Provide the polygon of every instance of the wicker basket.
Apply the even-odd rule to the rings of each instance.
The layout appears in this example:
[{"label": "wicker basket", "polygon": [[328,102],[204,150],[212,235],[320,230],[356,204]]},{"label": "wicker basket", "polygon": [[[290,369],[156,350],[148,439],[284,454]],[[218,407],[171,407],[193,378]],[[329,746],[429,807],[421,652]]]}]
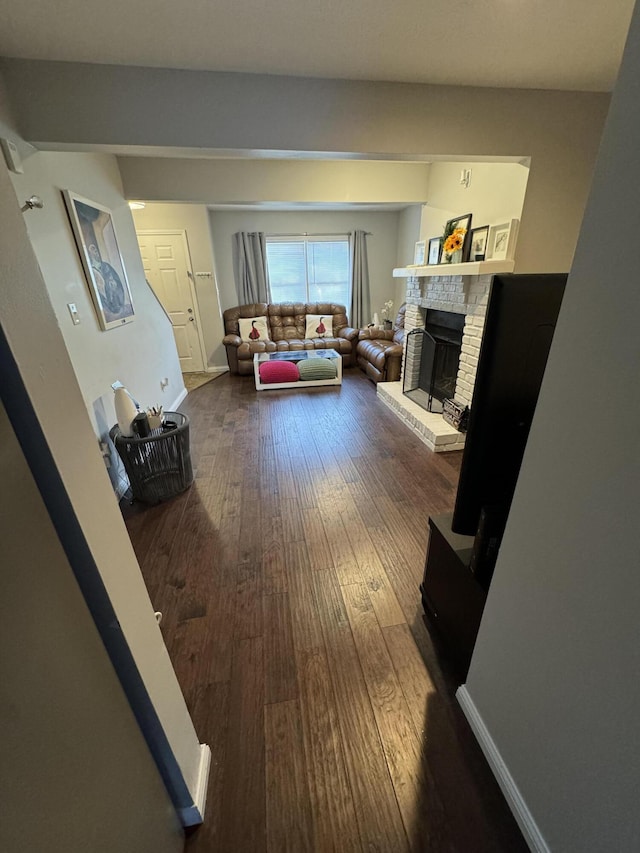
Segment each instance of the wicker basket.
[{"label": "wicker basket", "polygon": [[166,412],[164,426],[154,430],[149,437],[123,436],[117,424],[110,430],[109,434],[124,465],[131,487],[134,499],[153,504],[166,500],[186,490],[193,483],[193,474],[190,454],[189,431],[189,418],[178,412]]}]

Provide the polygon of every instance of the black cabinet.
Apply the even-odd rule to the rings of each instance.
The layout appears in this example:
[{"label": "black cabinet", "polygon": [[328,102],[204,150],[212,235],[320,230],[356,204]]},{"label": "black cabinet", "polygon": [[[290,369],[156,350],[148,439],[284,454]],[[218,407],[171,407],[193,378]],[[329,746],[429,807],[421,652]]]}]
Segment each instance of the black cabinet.
[{"label": "black cabinet", "polygon": [[451,530],[452,514],[442,514],[429,518],[430,535],[421,593],[423,605],[434,626],[442,637],[444,647],[451,664],[452,674],[462,683],[466,678],[487,595],[469,567],[473,551],[474,537],[457,534]]},{"label": "black cabinet", "polygon": [[523,274],[493,276],[482,341],[454,513],[430,517],[430,537],[423,582],[421,587],[423,607],[443,638],[443,648],[454,666],[454,675],[462,682],[466,678],[503,531],[505,527],[542,381],[567,278],[566,274]]}]

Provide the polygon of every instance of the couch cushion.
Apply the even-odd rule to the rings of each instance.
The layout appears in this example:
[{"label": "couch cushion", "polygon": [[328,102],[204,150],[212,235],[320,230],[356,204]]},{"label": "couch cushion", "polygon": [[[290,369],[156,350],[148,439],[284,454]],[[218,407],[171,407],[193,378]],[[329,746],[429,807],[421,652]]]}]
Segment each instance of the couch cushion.
[{"label": "couch cushion", "polygon": [[379,370],[383,370],[386,358],[389,354],[402,355],[402,347],[391,342],[382,340],[360,340],[357,345],[357,355],[363,357]]},{"label": "couch cushion", "polygon": [[295,362],[281,361],[270,361],[259,364],[259,372],[261,383],[268,384],[294,382],[298,381],[300,377],[298,366]]},{"label": "couch cushion", "polygon": [[268,307],[269,324],[272,332],[272,341],[287,341],[305,339],[305,321],[306,311],[303,303],[271,303]]},{"label": "couch cushion", "polygon": [[306,314],[306,321],[305,338],[310,339],[333,337],[333,315],[311,314]]},{"label": "couch cushion", "polygon": [[334,359],[322,358],[308,358],[298,363],[298,367],[301,381],[312,381],[337,378],[337,367]]},{"label": "couch cushion", "polygon": [[240,336],[242,341],[249,342],[269,340],[269,333],[266,316],[258,316],[250,318],[238,318]]}]

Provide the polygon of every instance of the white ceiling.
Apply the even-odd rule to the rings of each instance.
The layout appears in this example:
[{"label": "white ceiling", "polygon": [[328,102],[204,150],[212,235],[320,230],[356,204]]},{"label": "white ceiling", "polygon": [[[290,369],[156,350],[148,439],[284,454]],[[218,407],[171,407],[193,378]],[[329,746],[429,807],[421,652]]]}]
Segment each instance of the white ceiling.
[{"label": "white ceiling", "polygon": [[331,0],[304,3],[298,0],[185,0],[169,3],[147,0],[0,0],[0,56],[180,68],[459,85],[606,91],[613,88],[634,0],[455,0]]}]

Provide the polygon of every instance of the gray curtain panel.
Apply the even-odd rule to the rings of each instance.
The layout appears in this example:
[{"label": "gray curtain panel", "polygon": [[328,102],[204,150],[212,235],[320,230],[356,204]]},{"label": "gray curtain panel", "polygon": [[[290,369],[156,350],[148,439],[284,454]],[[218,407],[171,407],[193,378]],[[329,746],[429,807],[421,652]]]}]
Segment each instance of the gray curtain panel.
[{"label": "gray curtain panel", "polygon": [[263,232],[236,232],[232,238],[234,274],[239,305],[270,301],[266,263],[266,240]]},{"label": "gray curtain panel", "polygon": [[350,318],[351,327],[362,328],[371,322],[370,303],[370,288],[366,240],[367,233],[361,230],[357,230],[350,236],[351,264],[351,274],[352,292]]}]

